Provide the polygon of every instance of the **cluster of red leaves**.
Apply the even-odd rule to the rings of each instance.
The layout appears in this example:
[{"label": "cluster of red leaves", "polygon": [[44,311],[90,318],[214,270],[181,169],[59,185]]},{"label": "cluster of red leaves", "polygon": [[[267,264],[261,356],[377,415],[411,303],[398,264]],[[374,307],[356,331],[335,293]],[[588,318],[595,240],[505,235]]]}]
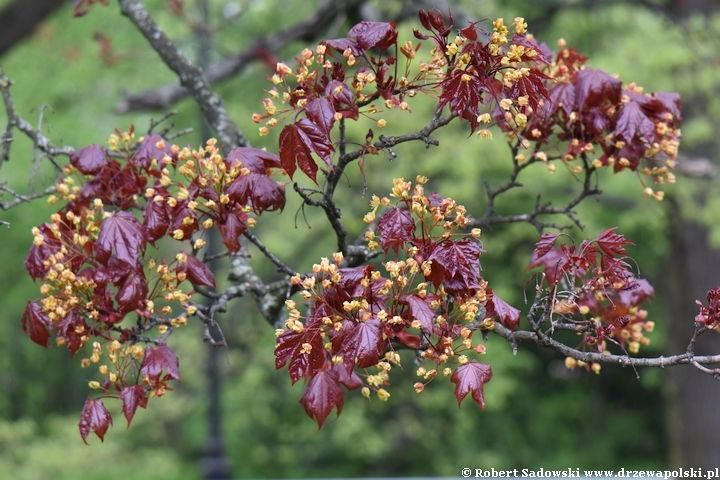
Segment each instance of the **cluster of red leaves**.
[{"label": "cluster of red leaves", "polygon": [[[330,135],[336,121],[378,114],[382,108],[410,110],[407,100],[420,91],[439,96],[438,114],[447,106],[454,115],[469,122],[472,131],[484,138],[492,136],[487,127],[494,120],[509,136],[521,138],[526,148],[536,142],[535,155],[544,162],[561,159],[567,162],[583,159],[571,169],[577,174],[585,168],[612,167],[616,173],[627,168],[648,175],[655,183],[674,182],[673,168],[680,137],[680,107],[678,94],[662,92],[646,94],[634,83],[624,86],[620,80],[603,71],[585,67],[586,58],[567,47],[555,53],[526,33],[527,26],[522,18],[514,19],[512,36],[501,18],[493,22],[491,32],[474,23],[454,33],[452,15],[447,23],[438,10],[420,11],[420,21],[431,35],[415,31],[414,36],[421,40],[432,39],[434,45],[427,62],[421,60],[416,72],[410,68],[422,44],[407,42],[400,47],[394,23],[362,22],[351,29],[347,37],[321,42],[315,53],[306,48],[296,60],[300,66],[294,72],[281,62],[271,80],[282,89],[273,88],[264,102],[265,114],[252,116],[256,123],[269,118],[260,131],[263,135],[278,123],[277,116],[293,115],[293,123],[284,126],[280,136],[280,155],[282,166],[291,177],[298,168],[315,182],[318,168],[312,154],[318,155],[329,171],[333,169],[334,145]],[[371,141],[374,135],[371,129],[366,137],[365,153],[378,153]],[[663,193],[646,186],[645,193],[661,200]],[[398,49],[407,60],[403,71],[398,65]],[[279,111],[274,102],[279,98],[288,108]],[[381,118],[376,124],[383,129],[387,123]],[[335,53],[342,54],[344,62],[335,60]],[[380,107],[374,104],[375,99],[384,102]]]},{"label": "cluster of red leaves", "polygon": [[[547,84],[547,95],[539,105],[530,104],[520,109],[527,115],[527,124],[515,124],[520,130],[512,128],[512,115],[502,109],[496,110],[495,117],[506,120],[498,123],[512,135],[518,135],[529,142],[538,142],[546,146],[548,154],[555,155],[567,162],[588,158],[592,159],[587,162],[595,168],[610,167],[617,173],[625,169],[637,170],[653,179],[655,183],[674,182],[675,178],[670,171],[674,166],[679,144],[681,119],[679,94],[666,92],[644,93],[642,88],[632,84],[623,86],[621,80],[601,70],[584,67],[587,59],[571,48],[562,48],[555,56],[554,62],[544,65],[542,71],[553,81]],[[663,194],[648,187],[645,193],[661,199]],[[549,56],[553,53],[544,45],[545,56]]]},{"label": "cluster of red leaves", "polygon": [[[464,207],[437,194],[425,195],[422,184],[426,179],[420,178],[416,186],[396,178],[392,196],[398,199],[394,206],[389,198],[372,198],[373,211],[365,218],[370,223],[375,223],[375,213],[380,206],[388,207],[376,225],[376,232],[368,230],[366,237],[371,248],[382,248],[385,253],[394,252],[396,259],[383,262],[384,274],[371,265],[352,268],[341,268],[342,255],[336,254],[333,261],[326,259],[314,267],[314,275],[305,278],[295,277],[292,282],[299,287],[308,308],[303,318],[294,301],[287,301],[290,314],[284,330],[279,330],[275,355],[277,369],[287,366],[293,384],[304,378],[309,382],[300,401],[309,415],[321,426],[334,407],[341,413],[345,394],[342,385],[351,391],[364,385],[363,394],[368,397],[373,389],[381,400],[386,400],[390,394],[382,387],[388,384],[388,372],[401,361],[396,348],[416,349],[421,358],[438,367],[448,364],[457,368],[444,367],[443,374],[456,384],[455,392],[459,403],[468,393],[484,407],[483,386],[493,376],[490,366],[467,358],[463,353],[484,352],[484,345],[472,346],[473,330],[492,328],[494,317],[513,330],[519,322],[519,311],[509,306],[489,290],[480,275],[478,231],[467,234],[461,231],[468,222]],[[417,373],[429,382],[439,371],[422,367]],[[416,389],[420,392],[426,384],[418,382]]]},{"label": "cluster of red leaves", "polygon": [[646,320],[647,312],[640,307],[649,297],[654,296],[654,290],[646,280],[636,278],[629,268],[625,246],[633,244],[612,229],[601,232],[593,241],[584,240],[579,247],[572,243],[554,247],[560,235],[552,233],[543,234],[532,255],[528,268],[542,267],[545,281],[551,294],[549,301],[554,314],[561,315],[563,319],[581,328],[584,346],[602,351],[607,351],[606,339],[625,347],[632,353],[637,353],[641,344],[646,346],[650,340],[642,334],[653,330],[654,323]]},{"label": "cluster of red leaves", "polygon": [[[27,303],[21,326],[34,342],[47,347],[54,332],[57,344],[66,346],[73,355],[84,349],[83,367],[96,363],[105,377],[105,383],[91,382],[91,387],[102,389],[104,396],[117,396],[122,400],[129,423],[137,406],[145,406],[148,396],[163,395],[169,380],[178,379],[177,360],[164,342],[169,330],[182,326],[197,309],[189,300],[194,291],[183,290],[182,283],[189,281],[195,286],[215,287],[214,275],[194,253],[181,248],[171,262],[148,257],[149,246],[164,238],[191,242],[195,252],[204,246],[203,234],[216,225],[229,252],[240,250],[238,237],[254,221],[249,214],[282,209],[285,203],[284,186],[268,177],[279,164],[279,157],[253,147],[236,149],[223,158],[212,139],[204,148],[193,151],[170,145],[158,135],[147,136],[136,143],[132,131],[112,136],[110,152],[96,144],[70,154],[70,164],[56,186],[60,199],[67,201],[64,207],[51,217],[51,221],[33,229],[35,239],[24,263],[31,277],[42,282],[40,299]],[[103,437],[101,400],[89,400],[82,415],[81,432],[85,438],[89,427]],[[154,342],[160,345],[143,350],[136,342],[142,341],[153,329],[164,335]],[[137,321],[130,325],[123,320],[134,312]],[[52,196],[49,201],[54,204],[59,197]],[[174,313],[178,303],[182,312]],[[93,338],[91,353],[87,347]],[[161,377],[163,367],[168,374]]]},{"label": "cluster of red leaves", "polygon": [[707,304],[703,305],[701,302],[696,300],[696,304],[700,307],[700,312],[695,318],[695,322],[698,324],[703,324],[710,328],[717,328],[720,323],[720,285],[708,291],[707,296]]}]

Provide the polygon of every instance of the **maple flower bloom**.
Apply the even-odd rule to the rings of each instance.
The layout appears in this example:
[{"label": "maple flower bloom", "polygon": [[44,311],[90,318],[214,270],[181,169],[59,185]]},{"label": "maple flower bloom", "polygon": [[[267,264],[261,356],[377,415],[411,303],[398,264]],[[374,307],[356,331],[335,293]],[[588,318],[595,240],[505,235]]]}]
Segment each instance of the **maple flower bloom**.
[{"label": "maple flower bloom", "polygon": [[390,395],[390,393],[386,391],[387,390],[381,388],[381,389],[378,390],[377,393],[378,398],[382,401],[386,401],[389,399]]}]

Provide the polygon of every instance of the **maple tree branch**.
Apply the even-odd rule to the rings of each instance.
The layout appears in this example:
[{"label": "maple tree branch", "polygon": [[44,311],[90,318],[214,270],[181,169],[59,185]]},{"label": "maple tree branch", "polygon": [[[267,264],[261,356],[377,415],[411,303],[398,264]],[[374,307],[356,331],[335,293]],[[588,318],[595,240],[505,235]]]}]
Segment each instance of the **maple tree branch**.
[{"label": "maple tree branch", "polygon": [[[213,84],[230,78],[240,73],[252,62],[280,51],[287,45],[298,40],[311,41],[321,37],[324,27],[331,24],[333,19],[365,0],[325,0],[311,16],[299,23],[270,35],[259,38],[252,45],[240,52],[209,64],[205,72],[208,82]],[[163,85],[163,86],[137,93],[128,95],[116,105],[115,110],[119,113],[167,108],[192,93],[184,84]]]},{"label": "maple tree branch", "polygon": [[182,85],[187,88],[204,114],[209,123],[217,132],[222,145],[229,150],[247,145],[247,141],[239,129],[229,117],[223,105],[223,99],[213,91],[202,69],[196,66],[186,58],[153,19],[143,4],[138,0],[118,0],[122,14],[129,18],[142,34],[168,67],[176,73]]},{"label": "maple tree branch", "polygon": [[720,364],[720,354],[714,355],[697,356],[688,352],[676,355],[655,357],[632,357],[628,355],[607,354],[596,352],[579,351],[560,342],[545,334],[526,330],[512,331],[496,322],[492,332],[506,339],[510,344],[515,344],[519,341],[528,341],[543,347],[549,348],[574,359],[588,363],[605,363],[636,367],[661,367],[685,364],[696,364],[703,365]]},{"label": "maple tree branch", "polygon": [[[313,189],[301,187],[295,182],[293,185],[294,189],[303,200],[304,203],[311,206],[321,207],[324,211],[326,216],[337,236],[338,251],[342,252],[345,256],[348,247],[347,240],[348,233],[341,221],[342,215],[341,211],[332,198],[332,192],[328,195],[327,188],[325,192]],[[314,200],[307,192],[308,191],[312,194],[318,194],[322,196],[322,200]]]},{"label": "maple tree branch", "polygon": [[290,276],[298,275],[297,273],[276,257],[254,234],[247,230],[243,231],[243,236],[251,242],[271,261],[278,267],[278,271],[285,273]]},{"label": "maple tree branch", "polygon": [[513,165],[513,170],[506,182],[493,189],[487,181],[485,185],[488,199],[488,205],[482,217],[477,219],[472,219],[467,226],[468,229],[478,227],[488,226],[496,224],[524,222],[532,224],[541,233],[548,228],[555,228],[561,230],[568,229],[568,225],[539,221],[538,216],[543,215],[564,215],[570,219],[572,223],[580,229],[584,228],[573,209],[587,197],[600,194],[600,190],[592,186],[593,175],[596,169],[589,162],[584,153],[582,156],[584,177],[582,190],[576,196],[565,205],[558,207],[553,207],[551,202],[541,203],[541,196],[537,197],[535,207],[530,212],[512,215],[495,215],[497,198],[502,194],[514,188],[524,186],[518,180],[519,174],[531,165],[540,163],[536,155],[542,145],[538,143],[528,159],[522,163],[516,158],[521,144],[519,139],[511,149]]},{"label": "maple tree branch", "polygon": [[16,198],[12,201],[0,203],[0,208],[3,210],[7,210],[22,203],[29,202],[35,199],[44,197],[52,194],[57,191],[56,186],[52,185],[48,187],[42,192],[29,195],[23,195],[16,192],[12,189],[6,186],[5,182],[0,185],[0,191],[6,192]]},{"label": "maple tree branch", "polygon": [[13,83],[5,74],[2,68],[0,68],[0,91],[8,119],[5,131],[0,138],[0,142],[2,145],[2,150],[0,154],[0,162],[5,162],[9,160],[10,147],[13,140],[13,130],[18,129],[32,141],[35,148],[43,152],[59,172],[63,170],[56,158],[59,155],[70,155],[75,149],[69,146],[57,147],[46,137],[40,131],[35,129],[30,123],[18,116],[10,91],[10,87]]}]

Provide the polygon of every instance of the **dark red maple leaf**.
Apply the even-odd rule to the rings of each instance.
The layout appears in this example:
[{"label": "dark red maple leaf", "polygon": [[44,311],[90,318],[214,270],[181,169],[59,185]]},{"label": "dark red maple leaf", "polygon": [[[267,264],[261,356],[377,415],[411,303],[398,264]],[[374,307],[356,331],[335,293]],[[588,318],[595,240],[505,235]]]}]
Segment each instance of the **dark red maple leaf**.
[{"label": "dark red maple leaf", "polygon": [[549,92],[549,100],[546,104],[545,110],[547,117],[552,116],[562,108],[562,109],[568,117],[575,108],[576,104],[575,84],[571,83],[563,83],[561,82],[556,84]]},{"label": "dark red maple leaf", "polygon": [[103,264],[107,264],[113,250],[115,250],[117,257],[129,263],[133,264],[137,263],[139,256],[139,250],[144,253],[146,245],[145,233],[142,226],[132,213],[121,211],[103,220],[97,240],[93,245],[96,259]]},{"label": "dark red maple leaf", "polygon": [[563,275],[571,266],[565,253],[559,248],[555,248],[548,250],[544,255],[539,255],[537,249],[532,254],[527,270],[537,267],[543,267],[546,278],[549,284],[553,285],[558,282]]},{"label": "dark red maple leaf", "polygon": [[651,284],[645,279],[635,279],[631,288],[625,289],[619,291],[620,302],[628,308],[640,306],[647,298],[655,296],[655,291]]},{"label": "dark red maple leaf", "polygon": [[[446,104],[450,104],[450,110],[454,113],[463,118],[475,119],[479,114],[479,105],[482,100],[482,93],[488,89],[482,80],[477,76],[460,69],[456,69],[448,75],[440,84],[442,91],[437,109],[441,110]],[[465,114],[467,109],[468,115]],[[474,131],[475,125],[472,126]]]},{"label": "dark red maple leaf", "polygon": [[216,283],[214,275],[210,269],[201,261],[196,257],[192,255],[187,255],[187,262],[179,263],[177,269],[178,272],[185,272],[188,279],[195,285],[210,286],[208,287],[216,288]]},{"label": "dark red maple leaf", "polygon": [[614,134],[622,138],[627,142],[634,142],[636,134],[639,138],[642,135],[647,142],[651,142],[655,136],[655,124],[645,113],[638,102],[631,100],[623,104],[621,109],[613,131]]},{"label": "dark red maple leaf", "polygon": [[44,347],[49,347],[50,334],[48,330],[52,324],[50,320],[42,311],[42,307],[34,302],[28,302],[22,318],[22,329],[30,338],[35,343]]},{"label": "dark red maple leaf", "polygon": [[356,37],[357,42],[360,47],[366,50],[376,47],[380,50],[385,50],[396,43],[398,35],[395,22],[372,22],[364,21],[357,24],[350,29],[348,33],[348,37]]},{"label": "dark red maple leaf", "polygon": [[550,97],[545,82],[551,78],[536,69],[530,69],[527,74],[516,80],[513,85],[508,94],[511,98],[516,99],[522,96],[527,96],[530,106],[536,111],[541,100],[548,100]]},{"label": "dark red maple leaf", "polygon": [[261,149],[249,147],[240,147],[229,152],[225,159],[228,166],[233,167],[236,161],[240,161],[243,167],[254,173],[267,175],[269,170],[273,168],[281,168],[280,160],[278,156],[270,152]]},{"label": "dark red maple leaf", "polygon": [[430,307],[430,302],[432,302],[433,298],[429,296],[422,298],[416,295],[403,295],[399,300],[401,304],[406,304],[409,308],[409,312],[411,317],[420,321],[422,328],[428,332],[432,332],[434,328],[436,315],[433,308]]},{"label": "dark red maple leaf", "polygon": [[79,307],[72,310],[62,319],[57,322],[56,327],[56,333],[65,339],[65,345],[70,352],[74,357],[84,344],[87,338],[83,339],[88,329],[88,325],[86,324],[84,312]]},{"label": "dark red maple leaf", "polygon": [[338,80],[332,80],[325,88],[325,96],[333,101],[333,107],[337,113],[342,114],[343,118],[348,118],[354,120],[358,120],[359,116],[359,111],[357,106],[355,103],[355,97],[353,92],[344,81]]},{"label": "dark red maple leaf", "polygon": [[512,331],[520,324],[520,310],[513,307],[498,297],[491,289],[487,289],[486,317],[496,316],[500,320],[503,325]]},{"label": "dark red maple leaf", "polygon": [[537,242],[536,247],[533,253],[537,257],[541,257],[548,253],[552,248],[555,244],[560,234],[552,233],[545,233],[541,235],[541,239]]},{"label": "dark red maple leaf", "polygon": [[382,248],[386,253],[391,247],[396,253],[414,236],[415,230],[415,222],[408,211],[395,207],[389,207],[385,212],[378,223],[377,228],[380,233],[380,237]]},{"label": "dark red maple leaf", "polygon": [[[310,377],[314,375],[322,369],[326,362],[326,352],[323,347],[323,343],[318,327],[306,328],[302,332],[288,331],[284,333],[277,338],[277,344],[275,352],[276,364],[276,369],[282,368],[285,364],[289,362],[288,369],[292,384],[305,377]],[[304,345],[308,343],[311,348],[308,352]]]},{"label": "dark red maple leaf", "polygon": [[[161,170],[163,167],[161,163],[163,158],[167,155],[173,160],[173,164],[177,161],[176,156],[172,153],[170,144],[158,134],[152,134],[145,137],[138,148],[138,150],[133,158],[140,166],[149,171],[153,166],[154,161],[154,170]],[[159,149],[158,145],[162,146]]]},{"label": "dark red maple leaf", "polygon": [[344,403],[345,391],[341,388],[338,377],[331,371],[322,370],[311,378],[300,400],[308,415],[316,420],[320,429],[333,408],[337,408],[337,415],[341,413]]},{"label": "dark red maple leaf", "polygon": [[80,421],[78,425],[82,439],[87,444],[86,440],[91,430],[103,441],[108,428],[112,423],[112,418],[110,413],[105,407],[103,403],[99,398],[95,400],[88,398],[85,403],[81,414]]},{"label": "dark red maple leaf", "polygon": [[221,233],[223,243],[231,254],[240,250],[241,246],[238,237],[247,229],[247,214],[240,211],[236,212],[231,212],[222,220],[217,223],[217,225]]},{"label": "dark red maple leaf", "polygon": [[354,56],[359,57],[364,54],[364,50],[358,45],[356,41],[348,38],[341,38],[337,39],[324,40],[320,43],[326,45],[340,52],[345,52],[348,48]]},{"label": "dark red maple leaf", "polygon": [[678,121],[682,120],[681,112],[680,95],[674,92],[653,92],[653,97],[662,103],[669,112],[673,115],[674,119]]},{"label": "dark red maple leaf", "polygon": [[167,373],[166,378],[171,379],[180,380],[179,363],[178,358],[166,344],[161,344],[156,347],[146,347],[145,354],[141,370],[141,375],[147,376],[152,380],[156,382],[160,381],[160,377],[164,368]]},{"label": "dark red maple leaf", "polygon": [[167,203],[164,201],[156,201],[151,198],[143,213],[144,218],[143,225],[148,241],[154,245],[155,241],[165,236],[169,227],[169,215]]},{"label": "dark red maple leaf", "polygon": [[462,240],[446,240],[433,247],[427,259],[432,261],[431,274],[428,278],[437,287],[444,283],[447,292],[456,294],[477,289],[480,270],[479,256],[482,250],[478,243],[469,239]]},{"label": "dark red maple leaf", "polygon": [[95,175],[101,171],[108,161],[105,151],[101,146],[94,144],[80,150],[76,150],[69,155],[70,163],[84,175]]},{"label": "dark red maple leaf", "polygon": [[492,370],[490,365],[471,360],[471,361],[463,365],[457,367],[451,377],[451,381],[456,384],[454,392],[458,400],[459,407],[468,393],[472,391],[472,398],[484,409],[485,405],[483,388],[484,384],[490,381],[492,377]]},{"label": "dark red maple leaf", "polygon": [[325,97],[312,97],[308,102],[305,108],[305,112],[307,116],[313,123],[317,125],[328,138],[335,122],[335,110],[331,98]]},{"label": "dark red maple leaf", "polygon": [[622,257],[628,256],[624,247],[626,245],[634,245],[634,243],[626,239],[623,235],[615,233],[616,227],[602,231],[595,240],[595,242],[600,249],[607,255],[611,256],[616,255]]},{"label": "dark red maple leaf", "polygon": [[577,72],[576,83],[576,102],[577,106],[580,111],[585,111],[602,105],[607,99],[613,104],[619,103],[621,94],[621,89],[622,81],[599,69],[586,68]]},{"label": "dark red maple leaf", "polygon": [[281,210],[284,208],[286,199],[284,186],[265,175],[251,172],[247,175],[242,175],[236,178],[225,191],[232,200],[236,201],[241,205],[251,204],[255,213],[260,214],[264,211],[270,211]]},{"label": "dark red maple leaf", "polygon": [[331,157],[334,147],[330,144],[329,139],[322,129],[305,117],[297,122],[285,126],[281,132],[279,140],[280,148],[280,158],[282,167],[291,179],[297,167],[317,184],[316,175],[318,168],[311,154],[316,153],[327,164],[330,169],[333,167]]},{"label": "dark red maple leaf", "polygon": [[360,368],[368,368],[377,364],[384,347],[385,341],[383,341],[382,323],[376,317],[368,320],[359,322],[349,331],[345,332],[343,341],[340,351],[344,358],[344,362],[351,370],[356,364]]},{"label": "dark red maple leaf", "polygon": [[[64,221],[56,225],[59,229],[60,238],[56,238],[50,224],[46,223],[39,226],[40,234],[43,238],[43,242],[40,246],[33,243],[24,261],[27,270],[31,277],[36,280],[44,277],[48,267],[43,263],[53,255],[61,251],[65,243],[72,242],[73,232]],[[85,262],[85,257],[79,256],[77,263],[73,262],[73,267],[81,265]]]},{"label": "dark red maple leaf", "polygon": [[128,275],[119,287],[116,299],[118,306],[118,313],[122,316],[137,309],[144,309],[145,303],[148,293],[148,286],[146,281],[142,272],[138,270]]},{"label": "dark red maple leaf", "polygon": [[143,385],[134,385],[125,387],[120,391],[119,396],[123,403],[123,413],[127,420],[127,426],[129,427],[138,407],[147,408],[148,398]]},{"label": "dark red maple leaf", "polygon": [[332,371],[337,377],[339,382],[343,385],[350,390],[354,390],[361,387],[363,385],[362,381],[359,376],[355,373],[354,369],[349,371],[342,363],[337,363],[333,364]]}]

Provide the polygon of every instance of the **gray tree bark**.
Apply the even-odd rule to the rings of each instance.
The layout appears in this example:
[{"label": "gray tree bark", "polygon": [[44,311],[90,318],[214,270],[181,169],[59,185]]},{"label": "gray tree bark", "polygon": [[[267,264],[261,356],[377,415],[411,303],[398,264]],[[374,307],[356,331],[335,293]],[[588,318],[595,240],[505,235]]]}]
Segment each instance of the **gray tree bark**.
[{"label": "gray tree bark", "polygon": [[11,49],[16,43],[33,32],[38,24],[50,14],[67,2],[67,0],[14,0],[3,8],[0,12],[0,55]]}]

